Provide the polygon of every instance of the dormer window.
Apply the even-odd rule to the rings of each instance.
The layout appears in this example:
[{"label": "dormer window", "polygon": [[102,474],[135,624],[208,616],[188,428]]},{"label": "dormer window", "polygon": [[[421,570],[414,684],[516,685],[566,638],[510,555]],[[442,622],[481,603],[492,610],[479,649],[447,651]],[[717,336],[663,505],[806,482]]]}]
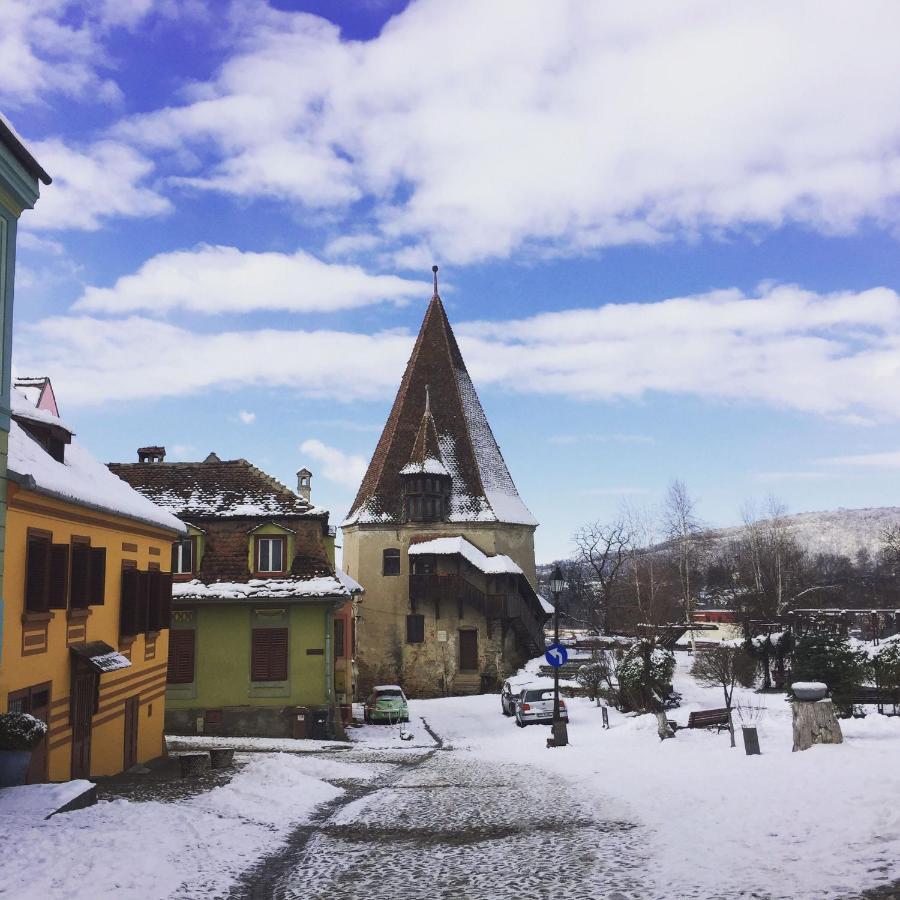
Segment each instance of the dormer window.
[{"label": "dormer window", "polygon": [[285,556],[285,539],[281,537],[272,537],[266,536],[256,538],[256,570],[258,574],[283,574],[285,570],[284,560]]},{"label": "dormer window", "polygon": [[172,560],[171,571],[173,575],[182,575],[193,574],[195,571],[195,554],[194,550],[195,544],[195,538],[189,537],[184,539],[174,542],[172,546]]},{"label": "dormer window", "polygon": [[436,522],[445,520],[448,514],[451,489],[451,480],[449,476],[441,475],[416,475],[403,475],[404,489],[404,512],[406,521],[415,522]]}]

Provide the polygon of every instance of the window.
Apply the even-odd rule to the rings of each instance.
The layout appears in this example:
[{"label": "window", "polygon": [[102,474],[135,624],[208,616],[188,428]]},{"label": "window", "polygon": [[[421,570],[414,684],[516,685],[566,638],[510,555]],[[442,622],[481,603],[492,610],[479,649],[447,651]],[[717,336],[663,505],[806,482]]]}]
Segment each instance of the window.
[{"label": "window", "polygon": [[407,630],[407,643],[420,643],[424,642],[424,616],[420,614],[411,614],[406,616]]},{"label": "window", "polygon": [[169,684],[188,684],[194,682],[195,656],[195,629],[177,629],[170,632],[167,680]]},{"label": "window", "polygon": [[251,681],[256,682],[277,682],[286,681],[288,677],[288,628],[261,628],[252,630]]},{"label": "window", "polygon": [[426,556],[414,555],[411,563],[413,573],[418,575],[435,573],[435,561],[433,556]]},{"label": "window", "polygon": [[140,572],[133,568],[125,568],[122,572],[120,611],[120,636],[136,636],[137,634],[157,631],[169,627],[171,615],[171,573],[154,572]]},{"label": "window", "polygon": [[257,542],[257,549],[256,556],[258,573],[281,573],[285,572],[284,563],[284,537],[258,537]]},{"label": "window", "polygon": [[195,571],[194,562],[194,539],[191,537],[174,542],[172,546],[172,560],[171,569],[172,573],[177,575],[184,574],[191,574]]},{"label": "window", "polygon": [[343,658],[345,655],[345,621],[341,618],[334,618],[334,654],[335,658]]},{"label": "window", "polygon": [[383,576],[399,576],[401,571],[400,566],[400,549],[385,549],[383,552]]}]

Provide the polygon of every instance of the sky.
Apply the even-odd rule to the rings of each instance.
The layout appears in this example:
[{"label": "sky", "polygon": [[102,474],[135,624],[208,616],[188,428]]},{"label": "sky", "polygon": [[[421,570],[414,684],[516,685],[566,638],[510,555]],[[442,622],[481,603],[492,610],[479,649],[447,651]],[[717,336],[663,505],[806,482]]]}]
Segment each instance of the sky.
[{"label": "sky", "polygon": [[613,516],[623,503],[653,507],[674,477],[685,481],[704,523],[735,525],[745,502],[774,493],[793,511],[900,504],[900,55],[900,6],[893,2],[642,3],[453,0],[312,2],[245,0],[0,0],[0,107],[54,180],[19,226],[13,366],[18,375],[50,375],[65,419],[100,460],[129,462],[142,444],[164,444],[170,460],[245,457],[291,486],[301,465],[313,471],[313,497],[338,523],[349,508],[388,412],[431,292],[431,264],[440,265],[441,294],[479,394],[521,496],[538,519],[537,560],[566,555],[579,525]]}]

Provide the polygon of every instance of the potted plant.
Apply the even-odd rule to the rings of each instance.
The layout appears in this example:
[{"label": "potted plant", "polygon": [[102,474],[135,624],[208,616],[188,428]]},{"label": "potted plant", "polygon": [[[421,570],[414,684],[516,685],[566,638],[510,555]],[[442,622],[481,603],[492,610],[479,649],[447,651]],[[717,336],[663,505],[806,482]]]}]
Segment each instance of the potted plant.
[{"label": "potted plant", "polygon": [[25,784],[32,751],[46,734],[47,726],[44,722],[26,713],[0,713],[0,787],[6,787]]}]

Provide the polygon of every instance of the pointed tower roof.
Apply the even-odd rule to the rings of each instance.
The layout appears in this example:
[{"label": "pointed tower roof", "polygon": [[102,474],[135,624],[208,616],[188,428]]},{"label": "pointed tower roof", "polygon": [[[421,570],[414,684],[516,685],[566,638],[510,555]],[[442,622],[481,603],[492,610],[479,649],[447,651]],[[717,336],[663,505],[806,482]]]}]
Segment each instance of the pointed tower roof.
[{"label": "pointed tower roof", "polygon": [[537,522],[520,498],[471,381],[437,289],[437,269],[435,265],[434,291],[386,424],[345,525],[361,523],[400,523],[402,511],[402,474],[423,471],[417,467],[430,459],[443,466],[453,479],[449,522],[501,522],[537,526]]}]

